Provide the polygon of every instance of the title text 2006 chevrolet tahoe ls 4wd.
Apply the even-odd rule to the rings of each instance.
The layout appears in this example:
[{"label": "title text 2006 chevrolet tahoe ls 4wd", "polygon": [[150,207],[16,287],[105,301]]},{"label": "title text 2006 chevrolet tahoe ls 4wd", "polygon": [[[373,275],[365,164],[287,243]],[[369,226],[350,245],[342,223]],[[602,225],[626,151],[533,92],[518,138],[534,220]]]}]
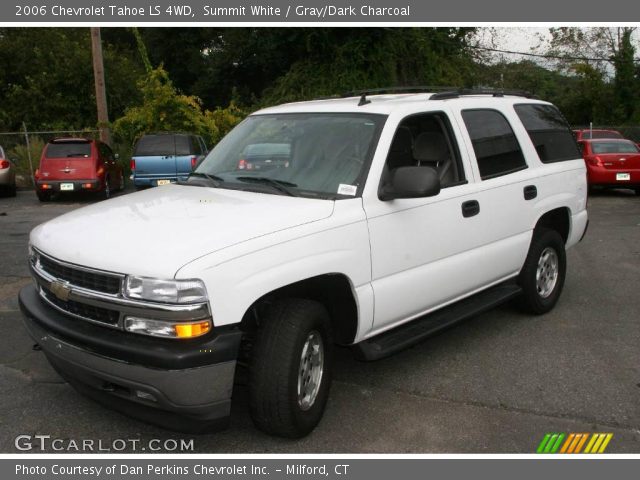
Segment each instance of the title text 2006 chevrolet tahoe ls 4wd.
[{"label": "title text 2006 chevrolet tahoe ls 4wd", "polygon": [[[332,374],[332,344],[352,345],[364,359],[377,359],[413,344],[436,331],[516,296],[529,312],[541,314],[551,310],[561,294],[566,270],[565,249],[578,243],[587,227],[585,166],[566,122],[554,105],[523,96],[466,92],[377,95],[287,104],[253,113],[222,140],[185,182],[124,196],[74,211],[34,228],[30,237],[30,266],[36,282],[19,293],[26,327],[58,372],[74,387],[112,407],[144,419],[182,430],[211,429],[228,420],[236,362],[249,362],[250,413],[257,427],[272,434],[294,437],[305,435],[319,422],[327,401]],[[243,156],[248,150],[260,155],[260,162],[248,162]]]}]

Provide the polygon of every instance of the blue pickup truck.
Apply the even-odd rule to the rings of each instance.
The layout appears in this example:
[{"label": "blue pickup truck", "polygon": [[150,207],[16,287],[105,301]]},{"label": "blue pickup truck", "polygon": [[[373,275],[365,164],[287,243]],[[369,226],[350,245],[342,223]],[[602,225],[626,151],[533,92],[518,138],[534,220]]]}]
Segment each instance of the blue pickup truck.
[{"label": "blue pickup truck", "polygon": [[196,135],[179,133],[157,133],[145,135],[139,139],[135,146],[133,155],[131,159],[131,178],[136,188],[142,188],[167,184],[186,179],[193,169],[207,153],[207,147],[202,137]]}]

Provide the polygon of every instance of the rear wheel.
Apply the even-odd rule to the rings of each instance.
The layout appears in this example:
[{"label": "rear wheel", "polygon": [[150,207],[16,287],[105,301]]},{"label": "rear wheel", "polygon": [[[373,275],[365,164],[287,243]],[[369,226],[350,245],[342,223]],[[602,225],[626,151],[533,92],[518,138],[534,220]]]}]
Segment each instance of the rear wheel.
[{"label": "rear wheel", "polygon": [[328,397],[331,382],[332,340],[331,327],[326,309],[319,303],[302,299],[289,299],[276,302],[269,310],[257,333],[250,364],[250,407],[252,419],[258,428],[270,434],[292,438],[299,438],[309,433],[319,422],[323,414]]},{"label": "rear wheel", "polygon": [[566,256],[563,239],[557,231],[548,229],[535,230],[528,254],[518,280],[523,290],[523,294],[520,303],[524,310],[536,314],[543,314],[553,309],[558,300],[562,290],[566,273]]},{"label": "rear wheel", "polygon": [[52,194],[49,192],[37,191],[36,193],[38,198],[40,202],[49,202],[51,199],[52,198]]},{"label": "rear wheel", "polygon": [[111,196],[111,188],[110,181],[109,177],[105,177],[104,186],[104,187],[100,195],[101,195],[102,199],[106,200],[110,198]]},{"label": "rear wheel", "polygon": [[639,196],[640,196],[640,187],[636,187],[634,190],[636,195]]},{"label": "rear wheel", "polygon": [[125,189],[125,178],[123,172],[120,173],[120,177],[119,190],[121,191]]}]

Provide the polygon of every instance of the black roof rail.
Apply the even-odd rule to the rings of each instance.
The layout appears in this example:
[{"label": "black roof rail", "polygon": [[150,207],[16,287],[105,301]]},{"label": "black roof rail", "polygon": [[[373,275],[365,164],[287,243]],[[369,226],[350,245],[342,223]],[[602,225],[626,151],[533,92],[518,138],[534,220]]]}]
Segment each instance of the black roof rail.
[{"label": "black roof rail", "polygon": [[535,99],[538,98],[533,94],[523,90],[512,90],[498,89],[485,88],[481,89],[461,89],[439,92],[432,95],[428,100],[442,100],[456,98],[467,95],[491,95],[494,97],[502,97],[506,95],[512,96],[516,96]]},{"label": "black roof rail", "polygon": [[385,87],[368,89],[349,91],[345,92],[340,95],[341,98],[353,97],[365,95],[365,96],[379,94],[410,93],[428,93],[448,91],[457,89],[460,87],[448,86],[392,86],[390,87]]}]

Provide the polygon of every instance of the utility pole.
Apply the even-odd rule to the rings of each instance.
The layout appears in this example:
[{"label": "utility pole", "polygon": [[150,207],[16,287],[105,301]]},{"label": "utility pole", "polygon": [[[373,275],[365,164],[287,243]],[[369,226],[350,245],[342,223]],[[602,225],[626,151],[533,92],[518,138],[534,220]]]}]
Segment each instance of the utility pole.
[{"label": "utility pole", "polygon": [[96,96],[97,111],[98,127],[100,131],[100,140],[110,145],[111,139],[106,98],[106,92],[104,76],[104,70],[102,49],[100,27],[91,27],[92,54]]}]

